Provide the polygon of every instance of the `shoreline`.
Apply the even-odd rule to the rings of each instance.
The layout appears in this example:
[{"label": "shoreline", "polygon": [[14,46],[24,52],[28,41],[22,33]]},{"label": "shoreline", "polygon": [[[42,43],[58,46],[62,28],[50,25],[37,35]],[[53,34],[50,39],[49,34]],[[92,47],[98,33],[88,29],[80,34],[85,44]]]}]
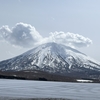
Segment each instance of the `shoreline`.
[{"label": "shoreline", "polygon": [[62,98],[20,98],[8,97],[0,97],[0,100],[74,100],[76,99],[72,99]]}]

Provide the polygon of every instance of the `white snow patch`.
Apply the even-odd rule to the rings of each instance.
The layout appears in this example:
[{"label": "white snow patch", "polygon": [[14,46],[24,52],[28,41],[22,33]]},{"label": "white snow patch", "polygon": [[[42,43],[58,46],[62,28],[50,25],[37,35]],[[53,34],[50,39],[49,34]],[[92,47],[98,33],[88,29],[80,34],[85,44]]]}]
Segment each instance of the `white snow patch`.
[{"label": "white snow patch", "polygon": [[86,82],[84,83],[90,82],[94,82],[91,80],[89,80],[77,79],[77,82],[84,82],[82,83]]},{"label": "white snow patch", "polygon": [[16,77],[18,75],[12,75]]}]

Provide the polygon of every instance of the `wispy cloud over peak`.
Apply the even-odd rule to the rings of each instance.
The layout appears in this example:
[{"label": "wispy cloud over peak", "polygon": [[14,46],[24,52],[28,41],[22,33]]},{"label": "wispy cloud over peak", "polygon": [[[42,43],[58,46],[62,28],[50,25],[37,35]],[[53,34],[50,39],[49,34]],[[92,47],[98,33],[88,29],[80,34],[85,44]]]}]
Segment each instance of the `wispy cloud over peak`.
[{"label": "wispy cloud over peak", "polygon": [[51,32],[49,37],[45,38],[45,42],[48,42],[46,41],[50,42],[49,41],[52,42],[60,43],[65,45],[70,46],[75,48],[76,47],[87,47],[92,44],[92,40],[88,38],[78,34],[67,32],[67,33],[60,31],[61,32],[54,31],[56,32]]}]

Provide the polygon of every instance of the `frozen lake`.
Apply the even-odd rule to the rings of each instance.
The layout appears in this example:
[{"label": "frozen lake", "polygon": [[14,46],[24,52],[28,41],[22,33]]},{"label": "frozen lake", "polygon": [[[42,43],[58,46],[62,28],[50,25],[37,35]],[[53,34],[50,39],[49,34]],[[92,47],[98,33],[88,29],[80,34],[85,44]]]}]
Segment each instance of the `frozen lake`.
[{"label": "frozen lake", "polygon": [[78,83],[62,82],[56,82],[40,81],[35,81],[19,80],[12,80],[4,79],[0,79],[0,97],[6,97],[23,98],[67,98],[73,100],[100,100],[100,84],[90,83]]}]

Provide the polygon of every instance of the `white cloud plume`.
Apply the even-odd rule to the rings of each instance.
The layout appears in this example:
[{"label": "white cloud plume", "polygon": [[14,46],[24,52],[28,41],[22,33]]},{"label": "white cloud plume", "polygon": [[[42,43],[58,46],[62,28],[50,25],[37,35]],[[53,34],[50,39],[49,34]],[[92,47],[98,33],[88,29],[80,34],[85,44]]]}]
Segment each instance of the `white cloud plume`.
[{"label": "white cloud plume", "polygon": [[86,47],[92,44],[92,40],[81,35],[68,32],[67,33],[61,32],[55,32],[53,33],[51,32],[49,37],[44,40],[47,41],[53,41],[59,43],[63,43],[61,44],[68,45],[74,47]]},{"label": "white cloud plume", "polygon": [[4,26],[0,28],[0,35],[1,39],[4,39],[14,45],[25,47],[30,47],[34,45],[35,45],[35,43],[39,42],[42,38],[42,36],[38,33],[34,27],[29,24],[21,23],[17,23],[11,30],[8,26]]},{"label": "white cloud plume", "polygon": [[44,43],[49,42],[55,42],[60,43],[66,45],[68,45],[72,47],[86,47],[90,45],[91,43],[92,45],[92,40],[81,35],[68,32],[67,33],[61,32],[51,32],[49,37],[44,38],[38,33],[34,27],[29,24],[21,23],[17,23],[14,27],[13,26],[11,30],[8,26],[4,26],[0,28],[0,40],[4,39],[6,41],[12,44],[12,45],[24,47],[31,47],[35,45],[36,44]]}]

